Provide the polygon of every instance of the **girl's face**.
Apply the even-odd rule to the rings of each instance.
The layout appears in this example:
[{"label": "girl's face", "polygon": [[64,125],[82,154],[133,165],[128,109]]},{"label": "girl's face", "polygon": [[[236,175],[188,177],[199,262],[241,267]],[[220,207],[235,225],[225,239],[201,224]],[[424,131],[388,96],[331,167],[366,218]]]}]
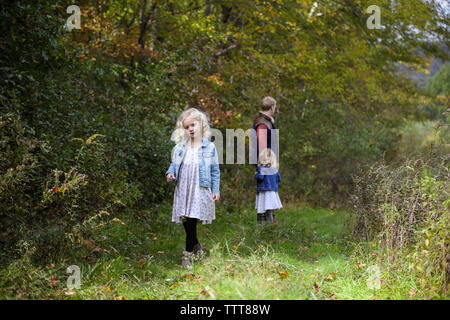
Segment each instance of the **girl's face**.
[{"label": "girl's face", "polygon": [[199,137],[201,132],[201,126],[199,121],[191,117],[187,117],[183,122],[183,126],[186,131],[191,139]]}]

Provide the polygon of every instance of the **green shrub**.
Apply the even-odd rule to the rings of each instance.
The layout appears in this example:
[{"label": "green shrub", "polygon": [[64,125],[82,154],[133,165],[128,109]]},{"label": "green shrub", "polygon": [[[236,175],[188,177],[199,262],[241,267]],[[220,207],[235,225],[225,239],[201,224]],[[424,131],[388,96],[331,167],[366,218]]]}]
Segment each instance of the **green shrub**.
[{"label": "green shrub", "polygon": [[353,175],[355,190],[351,198],[353,209],[348,225],[354,236],[368,240],[377,239],[385,251],[385,256],[390,263],[410,262],[409,267],[423,274],[423,285],[438,285],[446,295],[449,273],[448,261],[449,247],[449,209],[450,197],[448,156],[424,159],[402,159],[392,164],[380,163],[366,167],[357,174]]}]

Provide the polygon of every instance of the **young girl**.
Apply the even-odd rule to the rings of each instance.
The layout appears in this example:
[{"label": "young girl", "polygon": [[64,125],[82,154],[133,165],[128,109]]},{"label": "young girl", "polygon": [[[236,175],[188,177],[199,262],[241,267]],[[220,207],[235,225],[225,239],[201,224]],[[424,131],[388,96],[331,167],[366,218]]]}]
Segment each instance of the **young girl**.
[{"label": "young girl", "polygon": [[282,205],[278,193],[278,184],[281,180],[280,174],[278,171],[278,165],[275,153],[270,148],[266,148],[260,153],[259,157],[257,170],[254,177],[257,181],[257,191],[255,207],[257,210],[257,222],[267,221],[277,224],[277,222],[273,211],[282,208]]},{"label": "young girl", "polygon": [[194,108],[190,108],[181,113],[177,120],[176,127],[170,139],[176,143],[172,151],[172,160],[169,168],[166,173],[167,182],[176,181],[173,204],[172,217],[172,222],[183,223],[186,234],[186,245],[182,260],[182,267],[191,265],[193,255],[198,256],[203,253],[203,248],[197,238],[197,222],[200,221],[204,224],[210,224],[215,218],[215,203],[220,197],[219,187],[220,181],[220,174],[217,151],[214,144],[207,139],[211,134],[206,114]]}]

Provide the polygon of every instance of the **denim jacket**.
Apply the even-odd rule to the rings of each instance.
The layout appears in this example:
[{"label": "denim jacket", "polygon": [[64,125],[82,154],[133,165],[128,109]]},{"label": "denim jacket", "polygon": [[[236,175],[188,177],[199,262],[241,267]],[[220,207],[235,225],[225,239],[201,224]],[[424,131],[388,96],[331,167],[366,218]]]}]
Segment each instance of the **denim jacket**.
[{"label": "denim jacket", "polygon": [[274,191],[278,191],[278,182],[282,181],[281,180],[281,177],[279,172],[277,169],[268,167],[260,166],[257,167],[257,172],[254,176],[254,177],[257,181],[257,192],[262,191],[269,190]]},{"label": "denim jacket", "polygon": [[[218,154],[215,145],[207,139],[203,137],[202,142],[202,146],[197,151],[199,163],[199,183],[201,187],[210,187],[213,194],[220,194],[219,188],[220,184],[220,172],[218,158]],[[175,181],[178,182],[178,177],[179,169],[185,155],[187,146],[188,138],[173,147],[172,154],[172,158],[170,166],[166,173],[173,173],[175,177]]]}]

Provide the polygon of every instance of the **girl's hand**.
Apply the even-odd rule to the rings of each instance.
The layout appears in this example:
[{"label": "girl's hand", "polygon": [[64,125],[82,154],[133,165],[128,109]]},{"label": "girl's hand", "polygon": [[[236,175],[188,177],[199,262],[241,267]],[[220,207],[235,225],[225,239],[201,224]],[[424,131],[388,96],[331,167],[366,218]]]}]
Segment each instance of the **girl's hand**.
[{"label": "girl's hand", "polygon": [[214,201],[218,201],[220,199],[220,195],[218,194],[213,194],[212,197]]},{"label": "girl's hand", "polygon": [[175,177],[173,173],[168,173],[170,174],[167,174],[166,178],[168,183],[169,183],[175,179]]}]

